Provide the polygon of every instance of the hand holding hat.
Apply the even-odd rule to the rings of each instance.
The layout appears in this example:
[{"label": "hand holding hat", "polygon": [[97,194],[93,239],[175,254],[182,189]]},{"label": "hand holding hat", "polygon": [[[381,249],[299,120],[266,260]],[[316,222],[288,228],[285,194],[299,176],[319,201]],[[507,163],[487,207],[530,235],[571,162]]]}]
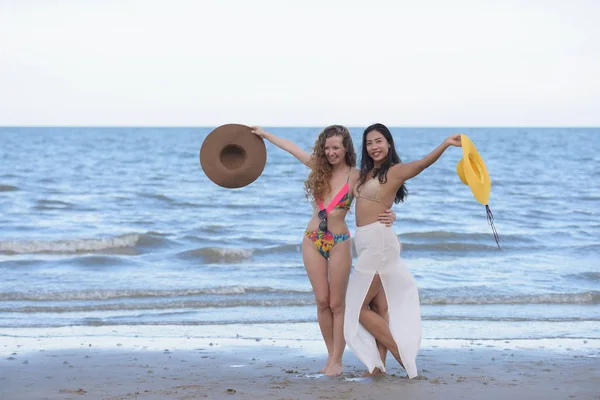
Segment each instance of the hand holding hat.
[{"label": "hand holding hat", "polygon": [[446,140],[445,139],[446,144],[453,146],[460,147],[462,146],[461,138],[461,134],[457,134],[449,136]]},{"label": "hand holding hat", "polygon": [[258,136],[263,139],[267,139],[267,136],[270,134],[267,132],[262,128],[258,126],[250,126],[250,129],[252,133]]}]

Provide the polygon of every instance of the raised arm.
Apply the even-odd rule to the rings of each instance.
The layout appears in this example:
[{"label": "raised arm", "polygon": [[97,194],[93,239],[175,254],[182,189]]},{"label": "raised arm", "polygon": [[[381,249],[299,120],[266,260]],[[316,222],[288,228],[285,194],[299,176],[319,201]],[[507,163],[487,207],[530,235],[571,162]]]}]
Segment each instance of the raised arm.
[{"label": "raised arm", "polygon": [[434,150],[422,159],[406,163],[397,164],[390,168],[389,173],[390,178],[398,182],[403,182],[415,177],[438,160],[447,148],[451,146],[461,147],[461,143],[460,134],[450,136]]},{"label": "raised arm", "polygon": [[310,162],[311,157],[310,153],[303,150],[297,145],[289,140],[279,137],[271,133],[267,132],[260,127],[256,126],[251,126],[252,133],[253,133],[262,138],[267,140],[275,145],[291,154],[304,164],[308,166]]}]

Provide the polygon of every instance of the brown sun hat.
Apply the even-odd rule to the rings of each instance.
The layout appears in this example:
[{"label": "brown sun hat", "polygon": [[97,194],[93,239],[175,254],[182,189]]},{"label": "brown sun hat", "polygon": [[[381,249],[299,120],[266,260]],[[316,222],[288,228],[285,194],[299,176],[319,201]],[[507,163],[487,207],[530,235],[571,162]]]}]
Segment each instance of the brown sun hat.
[{"label": "brown sun hat", "polygon": [[248,185],[256,180],[261,175],[266,163],[266,147],[262,138],[252,133],[250,127],[239,124],[226,124],[216,128],[206,137],[201,147],[199,156],[202,169],[209,179],[216,184],[225,188],[238,188]]}]

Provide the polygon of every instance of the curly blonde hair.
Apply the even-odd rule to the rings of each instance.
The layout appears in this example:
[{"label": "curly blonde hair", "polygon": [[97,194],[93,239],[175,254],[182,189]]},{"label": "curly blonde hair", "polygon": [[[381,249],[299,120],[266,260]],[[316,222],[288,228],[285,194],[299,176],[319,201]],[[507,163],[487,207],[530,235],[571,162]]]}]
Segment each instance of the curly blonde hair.
[{"label": "curly blonde hair", "polygon": [[325,151],[325,143],[328,138],[336,136],[341,136],[343,145],[345,149],[345,161],[348,166],[352,167],[356,167],[356,155],[350,133],[346,127],[339,125],[332,125],[325,128],[319,135],[315,142],[311,158],[310,166],[311,170],[306,181],[305,180],[304,186],[307,198],[322,201],[327,193],[331,191],[331,180],[333,169],[326,156]]}]

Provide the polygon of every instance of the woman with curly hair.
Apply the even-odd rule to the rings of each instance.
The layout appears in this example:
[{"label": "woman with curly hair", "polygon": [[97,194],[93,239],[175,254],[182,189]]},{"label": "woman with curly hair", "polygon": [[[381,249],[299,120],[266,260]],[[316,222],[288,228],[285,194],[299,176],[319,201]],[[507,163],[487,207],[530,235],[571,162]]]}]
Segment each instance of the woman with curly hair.
[{"label": "woman with curly hair", "polygon": [[[317,318],[328,352],[328,357],[325,367],[320,371],[331,376],[340,375],[343,369],[342,358],[346,343],[343,334],[346,290],[352,262],[350,234],[345,219],[353,201],[352,190],[359,177],[359,172],[356,168],[356,156],[349,130],[342,125],[333,125],[326,128],[319,134],[311,154],[303,150],[296,144],[286,139],[278,137],[256,126],[251,127],[253,133],[295,156],[298,160],[311,169],[304,185],[307,198],[311,199],[313,204],[313,213],[308,223],[302,242],[302,254],[305,267],[314,292],[317,306]],[[396,218],[391,210],[385,210],[378,218],[383,224],[391,225]]]}]

